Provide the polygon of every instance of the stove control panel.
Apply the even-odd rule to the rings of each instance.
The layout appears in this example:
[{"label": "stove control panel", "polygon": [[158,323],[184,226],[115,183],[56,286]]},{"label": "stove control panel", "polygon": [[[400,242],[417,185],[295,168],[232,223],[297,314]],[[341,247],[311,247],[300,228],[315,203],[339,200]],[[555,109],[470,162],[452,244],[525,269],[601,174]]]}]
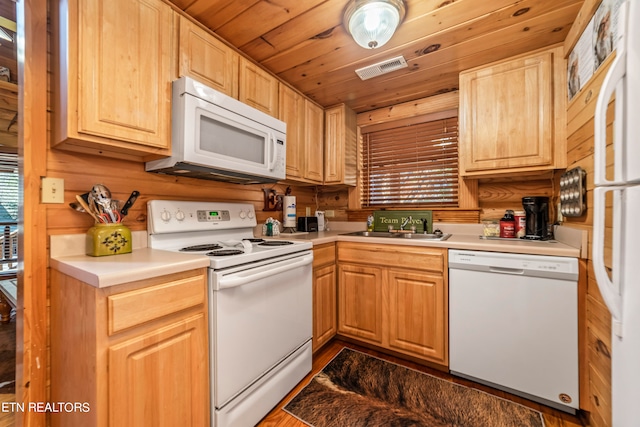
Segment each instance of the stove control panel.
[{"label": "stove control panel", "polygon": [[232,230],[254,228],[257,224],[254,205],[245,203],[204,202],[188,201],[152,200],[147,203],[148,217],[148,234],[161,234],[194,231],[223,230]]},{"label": "stove control panel", "polygon": [[[206,222],[230,221],[230,214],[228,210],[197,210],[197,217],[198,221]],[[243,218],[242,213],[245,212],[241,210],[240,217]]]}]

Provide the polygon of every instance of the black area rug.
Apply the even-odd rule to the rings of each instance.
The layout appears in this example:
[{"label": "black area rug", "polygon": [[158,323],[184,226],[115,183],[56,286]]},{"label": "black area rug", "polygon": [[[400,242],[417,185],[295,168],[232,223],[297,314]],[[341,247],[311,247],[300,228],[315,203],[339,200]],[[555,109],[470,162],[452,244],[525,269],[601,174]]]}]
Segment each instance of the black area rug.
[{"label": "black area rug", "polygon": [[285,406],[285,410],[308,425],[316,427],[362,427],[367,426],[414,427],[422,426],[437,427],[444,426],[467,427],[544,427],[544,421],[540,412],[484,392],[453,383],[350,349],[344,349]]},{"label": "black area rug", "polygon": [[16,330],[15,309],[12,313],[11,320],[8,324],[0,323],[0,394],[11,394],[15,393],[16,341]]}]

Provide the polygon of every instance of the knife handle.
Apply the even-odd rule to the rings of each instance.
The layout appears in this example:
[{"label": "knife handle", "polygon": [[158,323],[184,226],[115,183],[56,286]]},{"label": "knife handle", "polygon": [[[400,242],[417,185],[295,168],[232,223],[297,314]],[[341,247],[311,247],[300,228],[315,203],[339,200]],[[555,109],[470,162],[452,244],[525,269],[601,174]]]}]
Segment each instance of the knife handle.
[{"label": "knife handle", "polygon": [[135,202],[140,194],[138,191],[134,190],[129,197],[120,211],[120,212],[123,217],[127,215],[129,210]]}]

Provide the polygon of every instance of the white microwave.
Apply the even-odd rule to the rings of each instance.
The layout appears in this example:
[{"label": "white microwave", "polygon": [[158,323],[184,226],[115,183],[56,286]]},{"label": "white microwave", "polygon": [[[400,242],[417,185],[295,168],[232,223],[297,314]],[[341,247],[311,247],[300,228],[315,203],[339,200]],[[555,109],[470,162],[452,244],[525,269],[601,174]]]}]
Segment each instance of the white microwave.
[{"label": "white microwave", "polygon": [[172,89],[172,153],[170,157],[146,162],[145,171],[205,179],[234,182],[247,184],[273,182],[286,179],[286,124],[279,120],[190,78],[183,77],[173,82]]}]

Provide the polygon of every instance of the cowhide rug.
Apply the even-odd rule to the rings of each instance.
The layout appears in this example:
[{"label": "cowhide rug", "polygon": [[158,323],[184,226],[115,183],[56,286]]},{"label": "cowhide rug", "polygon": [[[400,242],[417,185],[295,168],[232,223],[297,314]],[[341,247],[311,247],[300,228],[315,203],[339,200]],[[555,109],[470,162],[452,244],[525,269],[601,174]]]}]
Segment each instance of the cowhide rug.
[{"label": "cowhide rug", "polygon": [[544,422],[541,413],[526,407],[465,386],[453,383],[350,349],[343,349],[318,375],[285,406],[285,410],[308,425],[316,427],[363,427],[367,426],[414,427],[422,426],[437,427],[443,426],[470,427],[544,427]]}]

